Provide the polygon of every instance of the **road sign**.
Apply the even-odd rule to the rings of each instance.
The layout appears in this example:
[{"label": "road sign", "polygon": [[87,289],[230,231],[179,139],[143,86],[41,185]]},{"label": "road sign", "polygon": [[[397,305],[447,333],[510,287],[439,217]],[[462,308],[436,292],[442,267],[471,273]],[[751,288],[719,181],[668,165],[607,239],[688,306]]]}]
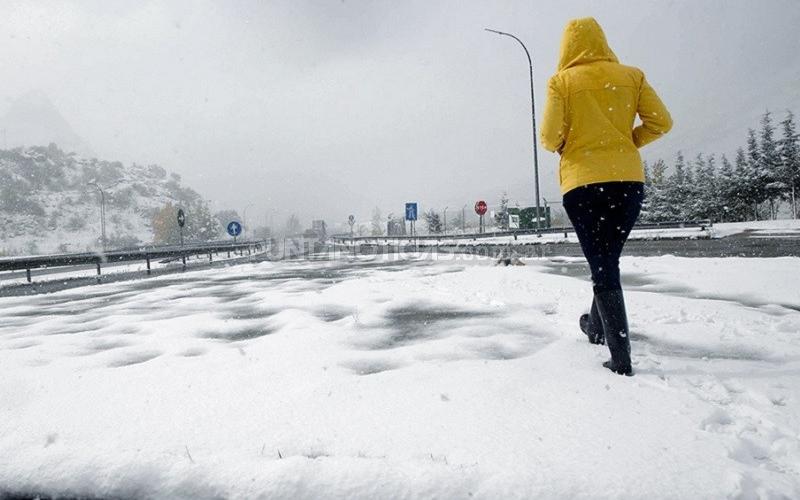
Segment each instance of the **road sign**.
[{"label": "road sign", "polygon": [[483,216],[487,212],[488,208],[488,207],[485,201],[481,200],[480,200],[476,202],[475,207],[475,211],[477,215]]},{"label": "road sign", "polygon": [[410,221],[416,221],[418,218],[418,204],[415,202],[405,203],[405,220]]},{"label": "road sign", "polygon": [[227,231],[230,236],[236,237],[240,235],[242,231],[242,225],[237,221],[231,221],[227,226]]},{"label": "road sign", "polygon": [[183,209],[178,209],[177,216],[177,221],[180,228],[184,227],[186,221],[186,217],[184,212]]},{"label": "road sign", "polygon": [[520,227],[520,217],[519,215],[509,214],[509,229],[519,229]]},{"label": "road sign", "polygon": [[350,215],[348,219],[348,224],[352,227],[355,223],[355,217],[354,215]]},{"label": "road sign", "polygon": [[[537,225],[536,224],[536,207],[526,207],[524,208],[509,208],[509,213],[512,215],[519,215],[520,223],[520,229],[536,229]],[[546,206],[544,207],[540,207],[539,215],[540,228],[547,228],[551,227],[551,207]]]}]

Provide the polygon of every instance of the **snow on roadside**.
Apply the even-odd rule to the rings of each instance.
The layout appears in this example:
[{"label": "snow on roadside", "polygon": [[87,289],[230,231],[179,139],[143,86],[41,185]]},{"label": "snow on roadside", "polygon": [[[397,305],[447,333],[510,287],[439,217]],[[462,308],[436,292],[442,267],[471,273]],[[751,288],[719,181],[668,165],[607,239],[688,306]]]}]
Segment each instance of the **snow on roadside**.
[{"label": "snow on roadside", "polygon": [[[92,263],[86,265],[31,269],[32,281],[36,283],[46,281],[63,281],[73,279],[97,277],[96,268]],[[119,263],[106,263],[101,266],[101,277],[106,276],[127,273],[145,273],[147,269],[146,259]],[[24,271],[0,271],[0,287],[27,284],[27,278]],[[151,261],[151,270],[155,271],[163,269],[174,269],[183,267],[182,261],[178,258],[164,258]],[[187,267],[208,265],[209,261],[207,255],[187,255]],[[242,256],[234,254],[228,258],[224,252],[214,256],[212,262],[233,261],[242,260]]]},{"label": "snow on roadside", "polygon": [[725,237],[745,233],[760,234],[764,235],[775,234],[783,234],[800,235],[800,219],[780,219],[776,220],[753,221],[732,223],[715,223],[712,230],[715,237]]},{"label": "snow on roadside", "polygon": [[[534,235],[518,235],[515,239],[513,235],[490,237],[483,237],[468,239],[457,239],[444,236],[438,239],[389,239],[381,237],[368,237],[364,240],[355,240],[356,244],[374,244],[391,246],[400,245],[437,246],[457,246],[494,245],[507,245],[557,243],[579,243],[576,234],[569,227],[565,233],[547,233],[540,236]],[[711,236],[707,229],[695,228],[670,228],[666,229],[638,229],[631,232],[629,238],[630,240],[674,239],[690,239],[707,238]],[[345,246],[351,246],[351,241],[344,238],[340,243]]]},{"label": "snow on roadside", "polygon": [[[600,367],[608,351],[583,341],[575,323],[590,301],[590,284],[560,269],[578,261],[528,259],[525,267],[493,267],[490,260],[458,255],[449,261],[391,260],[251,264],[0,301],[4,319],[0,331],[0,490],[78,495],[154,497],[391,498],[426,497],[528,498],[533,497],[635,497],[642,498],[797,497],[800,493],[800,312],[788,306],[800,303],[798,259],[732,259],[624,258],[623,270],[632,283],[627,299],[631,322],[636,377],[618,377]],[[738,301],[744,295],[759,299],[756,304]]]}]

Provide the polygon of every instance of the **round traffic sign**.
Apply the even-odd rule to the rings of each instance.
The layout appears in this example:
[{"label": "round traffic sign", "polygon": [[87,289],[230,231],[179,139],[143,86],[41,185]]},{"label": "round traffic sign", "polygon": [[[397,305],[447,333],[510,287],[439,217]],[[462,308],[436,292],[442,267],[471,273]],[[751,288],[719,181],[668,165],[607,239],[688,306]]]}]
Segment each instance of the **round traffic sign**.
[{"label": "round traffic sign", "polygon": [[177,216],[177,220],[178,224],[180,227],[184,227],[186,221],[186,217],[184,212],[183,209],[178,209]]},{"label": "round traffic sign", "polygon": [[234,237],[236,237],[240,235],[242,231],[242,226],[239,222],[235,221],[231,221],[227,226],[227,230],[228,234]]},{"label": "round traffic sign", "polygon": [[476,214],[482,216],[487,212],[488,208],[487,204],[484,200],[480,200],[475,203],[475,210]]}]

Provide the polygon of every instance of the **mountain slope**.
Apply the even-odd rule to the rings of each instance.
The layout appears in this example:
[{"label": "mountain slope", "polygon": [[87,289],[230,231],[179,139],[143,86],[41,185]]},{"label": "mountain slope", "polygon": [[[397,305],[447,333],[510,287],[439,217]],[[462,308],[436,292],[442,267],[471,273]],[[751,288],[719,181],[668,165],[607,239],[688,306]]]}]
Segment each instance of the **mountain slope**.
[{"label": "mountain slope", "polygon": [[[207,206],[198,193],[181,185],[180,176],[176,174],[168,175],[165,169],[157,165],[144,166],[136,164],[125,166],[121,163],[82,158],[72,153],[67,154],[52,143],[49,147],[18,148],[11,150],[0,150],[0,254],[7,254],[91,251],[100,247],[100,193],[88,183],[94,182],[106,189],[106,226],[108,247],[112,248],[153,242],[152,221],[154,214],[168,203],[186,208],[189,214],[208,214]],[[218,224],[214,222],[208,236],[218,236]]]}]

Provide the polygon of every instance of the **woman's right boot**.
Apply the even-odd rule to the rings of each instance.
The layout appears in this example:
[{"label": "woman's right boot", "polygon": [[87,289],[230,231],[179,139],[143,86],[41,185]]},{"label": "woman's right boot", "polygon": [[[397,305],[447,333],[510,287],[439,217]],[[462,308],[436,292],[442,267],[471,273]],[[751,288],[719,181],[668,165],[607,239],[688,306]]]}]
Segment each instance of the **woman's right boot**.
[{"label": "woman's right boot", "polygon": [[593,299],[590,313],[581,315],[579,322],[580,328],[587,336],[590,343],[601,345],[605,343],[603,327],[599,315],[597,308],[596,301]]},{"label": "woman's right boot", "polygon": [[602,365],[616,373],[623,375],[632,375],[629,332],[622,289],[617,290],[605,291],[595,294],[595,300],[605,335],[605,340],[611,355],[611,360]]}]

